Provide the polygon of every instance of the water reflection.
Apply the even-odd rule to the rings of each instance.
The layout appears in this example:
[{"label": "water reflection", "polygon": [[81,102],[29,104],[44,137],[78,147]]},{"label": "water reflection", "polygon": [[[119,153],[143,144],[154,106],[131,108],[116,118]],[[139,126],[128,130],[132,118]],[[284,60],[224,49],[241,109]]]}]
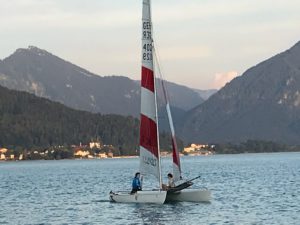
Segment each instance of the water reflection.
[{"label": "water reflection", "polygon": [[134,205],[134,208],[133,213],[136,217],[140,218],[140,221],[144,224],[154,224],[156,225],[165,224],[171,221],[181,221],[181,220],[187,212],[192,205],[193,204],[187,204],[181,203],[177,202],[179,203],[168,203],[163,205],[149,204],[138,204]]}]

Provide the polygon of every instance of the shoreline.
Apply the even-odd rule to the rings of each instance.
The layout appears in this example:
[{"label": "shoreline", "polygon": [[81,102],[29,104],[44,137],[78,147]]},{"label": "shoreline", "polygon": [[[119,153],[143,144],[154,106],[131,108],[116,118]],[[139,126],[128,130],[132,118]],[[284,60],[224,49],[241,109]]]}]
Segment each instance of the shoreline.
[{"label": "shoreline", "polygon": [[[99,158],[75,158],[57,159],[44,159],[30,160],[32,159],[24,160],[0,160],[0,163],[10,162],[14,162],[33,161],[53,161],[72,160],[104,160],[123,159],[136,159],[140,157],[138,156],[119,156],[115,157]],[[291,153],[300,153],[300,151],[292,151],[286,152],[288,151],[283,151],[281,152],[261,152],[253,153],[249,152],[241,153],[236,153],[220,154],[202,155],[186,155],[182,156],[182,158],[187,157],[207,157],[223,155],[244,155],[263,154],[272,154]],[[165,156],[160,156],[163,158],[171,158],[172,156],[173,155],[169,155]]]}]

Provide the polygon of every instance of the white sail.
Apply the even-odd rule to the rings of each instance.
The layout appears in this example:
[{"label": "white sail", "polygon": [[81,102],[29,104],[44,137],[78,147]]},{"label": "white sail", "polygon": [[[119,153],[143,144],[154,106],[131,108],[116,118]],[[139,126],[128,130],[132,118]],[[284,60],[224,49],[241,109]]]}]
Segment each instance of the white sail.
[{"label": "white sail", "polygon": [[178,149],[177,144],[173,122],[170,106],[169,102],[167,102],[166,109],[167,107],[167,112],[169,120],[169,123],[171,131],[172,139],[172,149],[173,167],[173,178],[175,182],[180,180],[182,179],[181,170],[180,158]]},{"label": "white sail", "polygon": [[162,183],[160,167],[159,133],[158,131],[157,116],[157,106],[155,86],[155,78],[153,70],[153,59],[152,46],[153,48],[152,32],[151,13],[150,0],[143,0],[142,38],[142,55],[141,102],[140,134],[140,170],[141,174],[146,175],[150,174],[155,176],[159,179],[160,190],[144,191],[138,191],[133,194],[126,192],[109,192],[110,200],[115,202],[132,203],[153,203],[162,204],[165,202],[167,191],[162,190]]},{"label": "white sail", "polygon": [[171,132],[172,149],[173,167],[173,178],[175,182],[181,180],[182,178],[181,173],[181,169],[180,158],[178,149],[177,144],[175,133],[175,129],[174,127],[173,120],[170,107],[169,99],[165,85],[164,80],[161,73],[161,82],[163,91],[164,99],[165,97],[167,116],[168,114],[168,119]]},{"label": "white sail", "polygon": [[152,33],[151,10],[150,0],[143,0],[142,34],[142,67],[141,90],[141,108],[140,131],[140,172],[145,175],[151,174],[157,177],[161,185],[160,161],[159,140],[157,120],[157,106],[156,101],[155,78],[153,68],[153,55],[152,50],[153,44]]}]

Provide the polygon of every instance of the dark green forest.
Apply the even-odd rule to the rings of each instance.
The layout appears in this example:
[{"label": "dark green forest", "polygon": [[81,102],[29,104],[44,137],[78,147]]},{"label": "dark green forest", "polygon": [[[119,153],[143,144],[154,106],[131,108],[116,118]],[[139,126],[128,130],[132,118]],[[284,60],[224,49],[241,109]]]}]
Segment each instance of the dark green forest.
[{"label": "dark green forest", "polygon": [[271,142],[273,141],[253,140],[248,140],[248,141],[237,144],[230,143],[222,144],[217,144],[214,149],[217,154],[230,154],[251,153],[259,153],[278,152],[293,152],[300,151],[300,146],[294,145],[288,145],[279,143]]},{"label": "dark green forest", "polygon": [[[43,98],[40,98],[28,93],[10,90],[0,86],[0,147],[4,147],[12,149],[42,149],[49,148],[53,146],[62,146],[79,145],[79,143],[88,143],[94,138],[100,138],[103,144],[112,145],[117,149],[120,155],[127,155],[136,154],[138,148],[139,120],[131,116],[126,117],[117,115],[109,115],[93,114],[88,112],[75,110],[69,108],[59,103],[53,102]],[[168,150],[170,146],[170,141],[169,134],[165,133],[161,135],[161,145],[163,149]]]}]

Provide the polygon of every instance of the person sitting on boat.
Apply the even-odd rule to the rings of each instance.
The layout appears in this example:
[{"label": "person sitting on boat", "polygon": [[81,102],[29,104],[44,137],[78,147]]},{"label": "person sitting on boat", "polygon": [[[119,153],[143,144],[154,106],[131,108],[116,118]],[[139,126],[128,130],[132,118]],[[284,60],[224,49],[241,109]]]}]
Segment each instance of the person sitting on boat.
[{"label": "person sitting on boat", "polygon": [[173,178],[173,174],[172,173],[168,173],[167,177],[168,175],[168,188],[172,188],[176,186]]},{"label": "person sitting on boat", "polygon": [[140,177],[140,173],[138,171],[135,175],[135,176],[132,182],[132,189],[131,194],[133,194],[137,192],[137,191],[141,191],[142,189]]},{"label": "person sitting on boat", "polygon": [[168,176],[168,184],[167,185],[165,184],[162,185],[163,190],[167,190],[176,186],[173,178],[173,174],[172,173],[168,173],[167,178]]}]

